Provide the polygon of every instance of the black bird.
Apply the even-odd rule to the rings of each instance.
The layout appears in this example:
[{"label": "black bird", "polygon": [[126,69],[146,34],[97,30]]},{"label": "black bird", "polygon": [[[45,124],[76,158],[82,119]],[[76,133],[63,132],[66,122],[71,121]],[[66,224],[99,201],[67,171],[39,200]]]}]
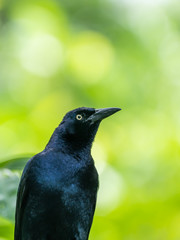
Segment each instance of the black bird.
[{"label": "black bird", "polygon": [[17,197],[15,221],[15,240],[87,240],[89,235],[95,209],[98,186],[98,176],[91,153],[92,144],[101,120],[122,109],[118,108],[110,108],[98,109],[81,107],[67,113],[60,124],[55,130],[44,150],[33,157],[29,160],[24,169],[20,182]]}]

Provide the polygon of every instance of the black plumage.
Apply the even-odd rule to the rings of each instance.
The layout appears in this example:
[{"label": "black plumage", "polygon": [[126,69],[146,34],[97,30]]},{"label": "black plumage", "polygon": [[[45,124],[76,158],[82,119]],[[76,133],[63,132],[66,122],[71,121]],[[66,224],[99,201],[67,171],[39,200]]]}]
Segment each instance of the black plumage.
[{"label": "black plumage", "polygon": [[95,108],[79,108],[67,113],[61,123],[55,130],[49,142],[43,151],[31,158],[25,166],[20,182],[18,191],[16,207],[15,226],[15,240],[87,240],[91,226],[95,209],[98,186],[98,175],[91,154],[91,146],[99,126],[101,120],[120,110],[119,108],[94,109]]}]

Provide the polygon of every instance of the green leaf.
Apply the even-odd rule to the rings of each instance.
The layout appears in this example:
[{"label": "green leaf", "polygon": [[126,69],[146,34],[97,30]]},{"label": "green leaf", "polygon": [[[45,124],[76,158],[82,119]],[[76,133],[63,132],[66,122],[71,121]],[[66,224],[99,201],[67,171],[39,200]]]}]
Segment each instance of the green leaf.
[{"label": "green leaf", "polygon": [[0,216],[0,240],[13,240],[14,225],[9,221]]},{"label": "green leaf", "polygon": [[[11,170],[7,169],[2,169],[4,170],[0,170],[0,211],[0,215],[9,220],[13,222],[14,222],[15,208],[16,198],[20,175],[18,172],[12,172]],[[0,232],[1,234],[1,230]]]},{"label": "green leaf", "polygon": [[2,168],[6,168],[12,170],[22,170],[27,162],[31,157],[33,155],[29,156],[29,155],[27,156],[14,158],[10,159],[5,159],[7,160],[0,161],[0,169]]}]

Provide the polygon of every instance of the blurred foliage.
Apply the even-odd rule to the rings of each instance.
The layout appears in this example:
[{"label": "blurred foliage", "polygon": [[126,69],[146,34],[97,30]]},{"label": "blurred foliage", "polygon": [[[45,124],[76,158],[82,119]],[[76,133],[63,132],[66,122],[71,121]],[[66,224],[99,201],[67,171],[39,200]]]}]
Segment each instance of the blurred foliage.
[{"label": "blurred foliage", "polygon": [[0,5],[0,182],[0,240],[13,240],[14,213],[16,193],[19,179],[22,170],[29,157],[43,149],[55,128],[59,123],[66,112],[76,107],[85,106],[101,108],[106,107],[121,107],[124,111],[103,122],[93,147],[93,154],[100,176],[100,188],[98,196],[98,204],[90,237],[94,240],[180,240],[180,163],[179,159],[180,151],[180,115],[178,105],[180,101],[180,14],[180,5],[178,0],[89,0],[85,1],[79,0],[74,1],[66,0],[38,0],[34,1],[18,0],[1,0]]}]

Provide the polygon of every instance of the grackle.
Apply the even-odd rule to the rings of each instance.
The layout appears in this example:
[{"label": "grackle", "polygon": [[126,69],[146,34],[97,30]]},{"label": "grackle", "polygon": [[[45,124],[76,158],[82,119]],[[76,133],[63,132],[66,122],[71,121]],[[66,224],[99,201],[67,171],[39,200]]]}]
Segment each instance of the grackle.
[{"label": "grackle", "polygon": [[91,153],[92,144],[101,120],[122,109],[118,108],[110,108],[98,109],[81,107],[67,113],[60,124],[55,130],[44,150],[33,157],[28,161],[24,169],[20,182],[17,196],[15,222],[15,240],[87,240],[89,235],[95,209],[98,186],[98,176]]}]

